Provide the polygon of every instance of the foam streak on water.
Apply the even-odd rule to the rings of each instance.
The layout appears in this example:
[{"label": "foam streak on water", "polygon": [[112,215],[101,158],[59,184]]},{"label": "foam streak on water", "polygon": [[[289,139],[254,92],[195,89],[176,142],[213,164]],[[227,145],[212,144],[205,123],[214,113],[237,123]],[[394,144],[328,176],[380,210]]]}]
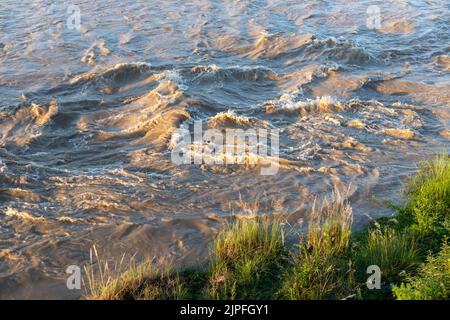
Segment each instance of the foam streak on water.
[{"label": "foam streak on water", "polygon": [[[105,258],[118,258],[124,253],[174,260],[179,265],[192,263],[207,253],[207,243],[227,217],[239,213],[242,203],[258,202],[260,214],[283,213],[293,222],[303,218],[315,197],[324,197],[336,187],[347,190],[354,209],[356,226],[366,223],[368,215],[376,217],[390,213],[389,209],[375,208],[370,201],[371,196],[396,202],[403,178],[415,170],[417,162],[435,152],[449,152],[450,86],[449,1],[314,1],[274,0],[214,1],[210,0],[178,1],[80,1],[80,29],[69,29],[66,22],[68,1],[26,0],[19,6],[16,1],[2,0],[0,6],[0,298],[22,297],[77,297],[79,293],[65,290],[65,266],[87,262],[90,247],[95,243]],[[182,127],[192,132],[194,120],[202,120],[206,129],[278,129],[280,134],[280,169],[275,176],[259,176],[258,160],[250,165],[175,165],[170,158],[171,150],[180,142],[175,129]],[[368,8],[375,5],[380,9],[380,19],[369,15]]]}]

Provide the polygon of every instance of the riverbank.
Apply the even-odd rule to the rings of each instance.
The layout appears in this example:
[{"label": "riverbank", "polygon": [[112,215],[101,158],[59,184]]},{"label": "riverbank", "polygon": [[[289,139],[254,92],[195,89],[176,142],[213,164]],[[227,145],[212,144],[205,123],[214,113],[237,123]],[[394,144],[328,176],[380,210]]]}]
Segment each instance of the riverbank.
[{"label": "riverbank", "polygon": [[[449,269],[450,249],[447,241],[450,231],[450,158],[444,154],[435,159],[421,164],[418,173],[405,182],[405,192],[410,198],[404,206],[396,208],[396,215],[375,220],[362,231],[352,233],[352,209],[345,196],[336,191],[332,198],[314,206],[310,213],[308,231],[294,243],[286,240],[286,235],[293,226],[289,226],[280,218],[266,219],[251,217],[237,220],[225,226],[215,239],[208,262],[201,267],[175,271],[170,266],[156,267],[151,261],[139,264],[132,262],[125,268],[111,269],[96,257],[86,269],[87,275],[85,282],[87,289],[85,298],[90,299],[303,299],[449,299],[450,273]],[[368,287],[367,281],[370,276],[373,281]]]}]

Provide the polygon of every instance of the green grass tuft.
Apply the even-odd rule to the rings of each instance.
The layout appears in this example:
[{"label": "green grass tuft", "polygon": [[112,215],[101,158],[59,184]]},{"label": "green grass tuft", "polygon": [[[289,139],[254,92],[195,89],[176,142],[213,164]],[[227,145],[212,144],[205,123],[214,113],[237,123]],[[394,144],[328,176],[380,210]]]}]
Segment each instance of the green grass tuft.
[{"label": "green grass tuft", "polygon": [[417,246],[414,239],[410,236],[391,229],[387,228],[383,230],[379,229],[375,230],[370,230],[366,241],[361,246],[357,252],[356,257],[357,265],[360,270],[365,271],[368,266],[377,265],[381,270],[381,275],[384,282],[388,282],[393,281],[399,277],[401,272],[409,271],[416,266],[419,260],[419,254]]},{"label": "green grass tuft", "polygon": [[280,250],[284,245],[283,234],[283,230],[280,223],[276,220],[272,222],[266,221],[260,221],[250,218],[241,218],[221,231],[217,237],[214,244],[214,255],[215,259],[228,263],[232,263],[239,260],[252,259],[258,259],[264,262],[278,255]]},{"label": "green grass tuft", "polygon": [[273,298],[273,291],[279,280],[282,267],[286,260],[287,250],[284,244],[283,228],[278,220],[272,221],[258,221],[254,219],[240,219],[227,227],[219,234],[214,243],[213,261],[211,265],[209,286],[206,295],[213,299],[248,299]]},{"label": "green grass tuft", "polygon": [[87,291],[85,298],[93,300],[140,300],[138,299],[152,300],[183,299],[186,295],[186,291],[182,284],[178,275],[172,271],[170,267],[160,268],[156,268],[151,260],[138,264],[131,260],[127,266],[122,269],[123,257],[119,266],[116,265],[114,268],[110,268],[108,262],[100,260],[94,245],[94,250],[96,261],[94,264],[91,253],[91,264],[84,269],[87,275],[86,285]]},{"label": "green grass tuft", "polygon": [[310,217],[306,239],[301,239],[298,248],[298,253],[294,255],[291,269],[284,283],[283,292],[285,297],[294,300],[337,298],[344,298],[354,287],[354,271],[348,255],[352,221],[352,209],[337,191],[331,202],[326,201],[319,210],[314,204]]}]

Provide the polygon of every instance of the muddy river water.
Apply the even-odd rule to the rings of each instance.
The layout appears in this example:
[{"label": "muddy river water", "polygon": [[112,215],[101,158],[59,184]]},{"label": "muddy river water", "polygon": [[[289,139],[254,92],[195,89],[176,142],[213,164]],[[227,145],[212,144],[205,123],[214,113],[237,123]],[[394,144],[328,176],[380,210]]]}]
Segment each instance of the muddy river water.
[{"label": "muddy river water", "polygon": [[[228,218],[244,214],[285,215],[292,224],[302,221],[315,198],[327,197],[335,188],[345,191],[353,207],[355,229],[372,218],[392,213],[378,202],[388,200],[398,203],[403,179],[417,169],[417,162],[437,152],[448,152],[450,135],[450,4],[449,0],[422,1],[240,0],[89,1],[1,0],[0,5],[0,298],[78,298],[81,292],[66,289],[66,266],[86,263],[93,244],[105,259],[118,259],[124,254],[173,261],[176,266],[195,264],[207,255],[211,238]],[[201,120],[205,129],[268,129],[279,131],[279,170],[273,175],[260,175],[260,164],[267,160],[260,156],[255,162],[232,165],[207,163],[178,165],[172,161],[171,152],[178,142],[176,133],[181,126],[192,133],[194,122]]]}]

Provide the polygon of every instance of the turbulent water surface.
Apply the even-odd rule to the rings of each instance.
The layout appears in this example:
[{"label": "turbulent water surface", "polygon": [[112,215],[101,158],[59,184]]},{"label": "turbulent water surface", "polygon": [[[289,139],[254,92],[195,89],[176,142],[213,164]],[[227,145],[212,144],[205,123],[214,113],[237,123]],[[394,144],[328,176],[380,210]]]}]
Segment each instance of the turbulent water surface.
[{"label": "turbulent water surface", "polygon": [[[323,1],[260,0],[62,1],[30,0],[22,1],[2,0],[0,4],[0,298],[77,298],[81,292],[66,290],[65,267],[86,263],[93,243],[104,258],[120,258],[124,253],[175,261],[176,265],[194,264],[207,254],[209,241],[226,219],[258,204],[258,215],[284,213],[292,222],[301,221],[315,198],[327,196],[334,188],[345,189],[353,206],[356,227],[373,217],[389,214],[389,210],[376,203],[380,200],[397,200],[403,178],[415,170],[418,162],[434,152],[449,150],[450,88],[449,1]],[[251,165],[175,165],[171,160],[175,131],[180,125],[192,130],[193,120],[202,120],[206,128],[267,128],[280,130],[280,169],[276,175],[259,175],[258,161]],[[80,28],[69,28],[70,6],[77,3],[80,13]]]}]

